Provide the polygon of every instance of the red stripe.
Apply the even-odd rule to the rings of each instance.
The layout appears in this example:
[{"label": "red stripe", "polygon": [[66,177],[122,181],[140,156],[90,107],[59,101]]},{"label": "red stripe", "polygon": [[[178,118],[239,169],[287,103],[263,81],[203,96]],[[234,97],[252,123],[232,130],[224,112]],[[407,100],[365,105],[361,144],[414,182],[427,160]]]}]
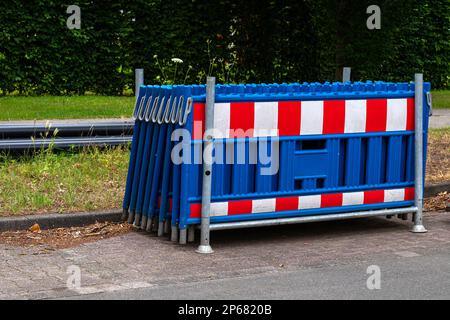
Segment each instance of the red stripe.
[{"label": "red stripe", "polygon": [[367,101],[366,118],[366,132],[386,132],[387,116],[387,99],[371,99]]},{"label": "red stripe", "polygon": [[384,190],[375,190],[373,191],[368,191],[364,192],[364,204],[370,204],[379,203],[383,203],[384,201]]},{"label": "red stripe", "polygon": [[200,204],[194,203],[196,204],[191,204],[190,209],[190,218],[201,218],[201,204],[199,203]]},{"label": "red stripe", "polygon": [[412,98],[408,98],[407,101],[407,113],[406,130],[409,131],[414,131],[415,127],[415,100]]},{"label": "red stripe", "polygon": [[254,102],[235,102],[230,104],[230,138],[236,138],[253,137],[254,125]]},{"label": "red stripe", "polygon": [[[228,215],[251,214],[252,212],[252,200],[240,200],[238,201],[232,201],[228,202]],[[287,211],[298,210],[299,198],[297,197],[283,197],[279,198],[276,198],[276,207],[275,211]],[[337,194],[325,194],[321,195],[321,208],[332,207],[338,207],[342,206],[343,200],[343,193]],[[364,191],[364,204],[375,204],[384,202],[384,190]],[[201,203],[197,203],[190,205],[190,218],[201,218]],[[414,188],[405,188],[405,201],[414,200]],[[172,208],[172,199],[170,199],[171,206]]]},{"label": "red stripe", "polygon": [[323,134],[336,134],[344,132],[345,122],[345,100],[324,100],[324,107],[323,130]]},{"label": "red stripe", "polygon": [[295,136],[300,134],[301,112],[301,101],[279,101],[278,104],[278,124],[279,136]]},{"label": "red stripe", "polygon": [[276,207],[275,211],[287,211],[298,210],[299,198],[297,197],[284,197],[282,198],[277,198],[276,201]]},{"label": "red stripe", "polygon": [[205,120],[205,103],[196,103],[194,104],[193,113],[193,118],[194,122],[193,127],[193,139],[195,140],[199,140],[203,139],[203,124]]},{"label": "red stripe", "polygon": [[[173,200],[174,199],[170,198],[168,200],[169,203],[167,211],[168,210],[169,213],[172,210],[173,206]],[[158,206],[156,207],[160,208],[161,206],[161,196],[159,196],[158,199]]]},{"label": "red stripe", "polygon": [[321,208],[332,207],[337,207],[342,206],[343,194],[323,194],[321,197]]},{"label": "red stripe", "polygon": [[252,200],[241,200],[239,201],[232,201],[228,203],[228,215],[248,214],[252,212]]},{"label": "red stripe", "polygon": [[405,191],[405,199],[404,199],[405,201],[414,200],[415,196],[415,189],[413,188],[406,188]]}]

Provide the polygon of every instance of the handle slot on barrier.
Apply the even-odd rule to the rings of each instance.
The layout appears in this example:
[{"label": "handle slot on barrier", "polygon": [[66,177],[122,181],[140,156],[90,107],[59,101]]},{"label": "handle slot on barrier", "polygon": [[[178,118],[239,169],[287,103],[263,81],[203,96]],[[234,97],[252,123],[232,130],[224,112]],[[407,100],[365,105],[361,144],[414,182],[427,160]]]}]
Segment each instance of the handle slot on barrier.
[{"label": "handle slot on barrier", "polygon": [[308,150],[324,150],[326,146],[326,140],[322,139],[324,140],[307,140],[297,141],[296,144],[296,149],[297,151]]},{"label": "handle slot on barrier", "polygon": [[138,120],[141,121],[143,120],[143,118],[146,108],[146,106],[144,106],[144,101],[143,101],[141,106],[140,107],[138,115]]},{"label": "handle slot on barrier", "polygon": [[171,120],[172,124],[177,124],[175,123],[180,122],[182,114],[184,102],[184,96],[180,96],[178,103],[177,109],[175,114],[171,117]]},{"label": "handle slot on barrier", "polygon": [[325,177],[303,177],[305,178],[300,178],[295,180],[294,183],[294,189],[297,190],[304,190],[323,189],[325,186]]},{"label": "handle slot on barrier", "polygon": [[173,99],[172,106],[170,110],[170,113],[168,112],[166,117],[164,119],[165,123],[170,124],[172,123],[173,125],[173,121],[172,120],[176,114],[177,108],[177,98],[176,95]]},{"label": "handle slot on barrier", "polygon": [[157,111],[155,110],[156,111],[152,114],[152,118],[151,119],[153,123],[157,123],[158,118],[159,118],[163,108],[165,101],[165,97],[163,97],[160,102],[159,105],[159,107]]},{"label": "handle slot on barrier", "polygon": [[184,126],[186,124],[187,120],[187,119],[189,115],[192,110],[193,101],[192,97],[191,97],[187,99],[187,101],[186,108],[184,114],[183,119],[179,119],[181,120],[179,123],[180,126]]},{"label": "handle slot on barrier", "polygon": [[152,96],[151,95],[148,99],[147,103],[144,109],[143,107],[141,111],[139,114],[139,120],[141,121],[145,120],[146,116],[146,113],[147,115],[149,108],[150,110],[150,105],[152,100]]},{"label": "handle slot on barrier", "polygon": [[139,102],[139,106],[136,108],[135,109],[133,115],[133,120],[137,120],[142,108],[145,100],[145,96],[141,97],[141,98]]},{"label": "handle slot on barrier", "polygon": [[161,108],[159,112],[158,111],[158,116],[157,123],[159,124],[163,124],[164,122],[164,118],[165,120],[168,115],[170,110],[170,106],[172,101],[172,95],[167,101],[165,105],[166,105],[163,112]]},{"label": "handle slot on barrier", "polygon": [[427,91],[429,92],[426,93],[427,103],[429,107],[429,115],[431,116],[433,113],[432,100],[432,96],[431,92]]},{"label": "handle slot on barrier", "polygon": [[148,122],[150,121],[155,112],[158,105],[159,99],[159,97],[156,97],[152,104],[152,108],[147,110],[145,117],[145,121]]}]

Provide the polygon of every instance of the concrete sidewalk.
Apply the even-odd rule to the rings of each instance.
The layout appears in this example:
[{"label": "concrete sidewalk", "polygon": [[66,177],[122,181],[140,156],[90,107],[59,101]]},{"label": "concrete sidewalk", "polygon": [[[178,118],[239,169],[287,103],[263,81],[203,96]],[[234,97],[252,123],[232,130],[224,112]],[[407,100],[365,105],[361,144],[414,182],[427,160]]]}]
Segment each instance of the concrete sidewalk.
[{"label": "concrete sidewalk", "polygon": [[[145,233],[133,232],[123,236],[86,244],[75,248],[60,250],[49,250],[44,247],[22,248],[0,245],[0,298],[38,299],[51,298],[115,297],[122,295],[132,298],[149,298],[155,296],[143,294],[151,288],[164,291],[161,297],[176,297],[169,288],[205,288],[197,293],[185,292],[184,298],[203,298],[202,293],[208,292],[208,281],[219,280],[228,281],[218,298],[236,298],[245,292],[237,289],[226,291],[226,287],[238,282],[242,286],[249,286],[252,282],[246,278],[257,278],[260,285],[280,280],[289,282],[287,273],[294,274],[295,281],[302,281],[305,270],[316,274],[316,278],[323,272],[336,266],[337,270],[344,270],[346,264],[361,265],[362,274],[353,275],[359,277],[368,277],[364,272],[376,257],[379,264],[390,259],[426,256],[433,252],[450,249],[450,216],[445,213],[428,213],[424,220],[429,232],[425,234],[413,234],[409,231],[412,223],[396,219],[375,218],[255,229],[214,232],[211,238],[215,253],[211,255],[199,255],[194,252],[196,245],[180,246],[161,238],[152,237]],[[76,269],[81,272],[81,285],[79,289],[69,290],[66,285],[70,272]],[[325,286],[316,294],[326,296],[326,292],[333,288]],[[255,294],[255,296],[244,295],[240,298],[275,297]],[[286,293],[282,290],[279,297],[284,299]],[[428,278],[417,278],[417,283]]]}]

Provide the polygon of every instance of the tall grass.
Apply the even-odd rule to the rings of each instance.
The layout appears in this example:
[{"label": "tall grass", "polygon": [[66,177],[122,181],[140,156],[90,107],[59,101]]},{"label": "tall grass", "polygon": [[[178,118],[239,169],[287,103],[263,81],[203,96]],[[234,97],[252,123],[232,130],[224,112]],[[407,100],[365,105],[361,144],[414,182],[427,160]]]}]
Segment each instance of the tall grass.
[{"label": "tall grass", "polygon": [[127,147],[118,147],[102,149],[91,147],[76,152],[72,151],[56,152],[52,150],[39,150],[30,154],[17,158],[7,154],[0,155],[0,215],[6,215],[53,212],[71,212],[115,208],[119,208],[123,194],[128,164],[129,151]]}]

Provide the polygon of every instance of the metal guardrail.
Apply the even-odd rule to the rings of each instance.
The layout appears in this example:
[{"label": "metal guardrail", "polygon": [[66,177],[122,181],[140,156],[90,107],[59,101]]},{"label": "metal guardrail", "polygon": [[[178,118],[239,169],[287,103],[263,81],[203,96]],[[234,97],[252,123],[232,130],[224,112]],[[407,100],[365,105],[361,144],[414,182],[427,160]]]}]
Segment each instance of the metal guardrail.
[{"label": "metal guardrail", "polygon": [[130,143],[133,137],[129,136],[110,136],[108,137],[88,137],[70,138],[24,139],[18,139],[0,140],[0,150],[19,150],[48,148],[50,146],[57,148],[64,149],[72,147],[101,146],[111,146],[124,145]]},{"label": "metal guardrail", "polygon": [[0,123],[0,150],[22,150],[48,148],[50,145],[61,149],[73,147],[98,146],[113,146],[131,143],[134,123],[131,119],[121,119],[119,120],[72,120],[28,122],[8,122]]},{"label": "metal guardrail", "polygon": [[0,122],[0,137],[3,139],[8,138],[31,137],[29,136],[40,137],[52,135],[57,130],[57,136],[64,136],[69,135],[74,136],[91,135],[132,135],[134,123],[131,119],[121,119],[117,120],[69,120],[63,121],[31,122],[27,121],[21,122]]}]

